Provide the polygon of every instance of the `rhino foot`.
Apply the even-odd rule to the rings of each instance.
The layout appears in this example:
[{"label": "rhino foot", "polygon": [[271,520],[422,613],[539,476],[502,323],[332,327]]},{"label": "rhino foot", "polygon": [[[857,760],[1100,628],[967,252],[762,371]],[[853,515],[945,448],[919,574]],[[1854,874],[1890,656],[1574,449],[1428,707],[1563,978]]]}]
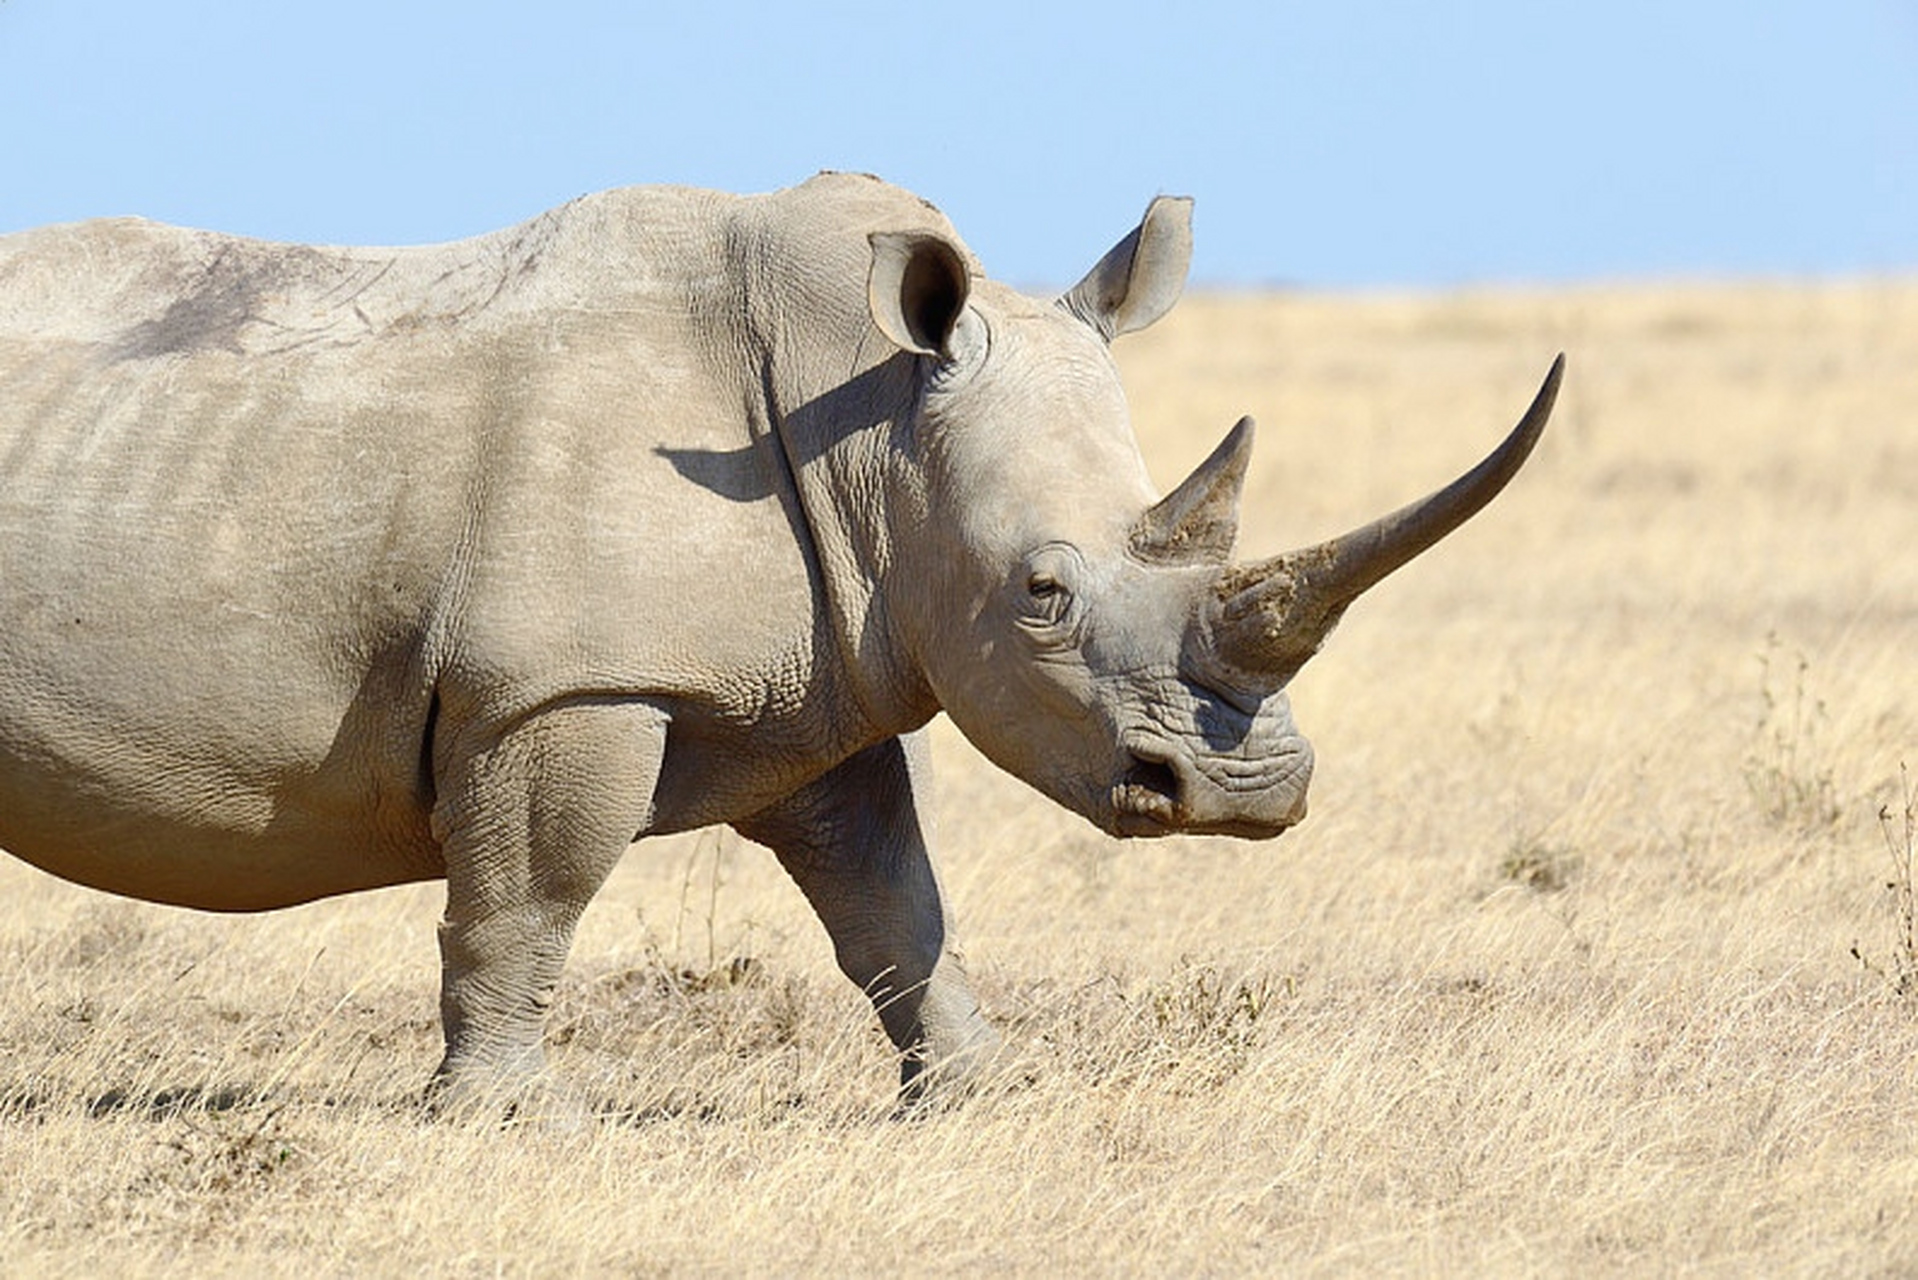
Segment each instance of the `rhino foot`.
[{"label": "rhino foot", "polygon": [[429,1082],[420,1100],[420,1116],[429,1121],[506,1128],[530,1128],[559,1133],[576,1132],[590,1124],[595,1114],[582,1095],[540,1068],[528,1071],[489,1071],[470,1069],[448,1072],[443,1068]]},{"label": "rhino foot", "polygon": [[963,1039],[932,1033],[917,1048],[901,1056],[901,1084],[893,1116],[897,1120],[949,1109],[981,1094],[1017,1085],[1021,1077],[1008,1060],[1002,1038],[973,1008],[971,1025],[963,1033]]}]

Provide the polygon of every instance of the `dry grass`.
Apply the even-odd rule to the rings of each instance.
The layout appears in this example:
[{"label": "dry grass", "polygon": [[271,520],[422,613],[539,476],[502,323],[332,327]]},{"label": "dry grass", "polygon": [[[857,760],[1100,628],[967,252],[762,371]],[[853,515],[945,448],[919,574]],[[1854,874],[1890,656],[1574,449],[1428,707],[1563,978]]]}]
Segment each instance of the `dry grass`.
[{"label": "dry grass", "polygon": [[885,1047],[798,897],[762,850],[707,834],[636,850],[585,921],[554,1024],[557,1066],[613,1117],[574,1134],[419,1123],[411,1099],[436,1057],[432,888],[376,894],[256,919],[217,919],[118,902],[0,864],[0,1272],[27,1274],[1146,1272],[1892,1274],[1918,1271],[1918,999],[1911,986],[1911,795],[1899,769],[1918,750],[1918,285],[1858,284],[1355,299],[1204,296],[1120,349],[1149,458],[1169,484],[1245,409],[1265,419],[1244,544],[1254,554],[1327,533],[1422,491],[1490,445],[1562,346],[1573,361],[1559,418],[1531,469],[1488,515],[1364,602],[1295,688],[1296,713],[1322,754],[1312,820],[1278,844],[1110,842],[992,770],[942,728],[945,863],[981,988],[1016,1049],[1007,1084],[954,1112],[891,1121]]}]

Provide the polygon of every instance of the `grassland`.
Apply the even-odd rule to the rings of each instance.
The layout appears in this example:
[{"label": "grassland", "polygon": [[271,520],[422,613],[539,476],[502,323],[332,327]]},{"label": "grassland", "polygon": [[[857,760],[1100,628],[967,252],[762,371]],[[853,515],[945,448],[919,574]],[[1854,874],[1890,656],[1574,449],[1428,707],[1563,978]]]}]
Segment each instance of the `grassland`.
[{"label": "grassland", "polygon": [[988,766],[940,724],[944,864],[980,989],[1014,1048],[1006,1083],[953,1112],[891,1120],[887,1049],[797,894],[763,850],[710,832],[636,848],[585,920],[553,1023],[555,1066],[612,1116],[574,1133],[419,1122],[412,1099],[437,1056],[433,887],[384,892],[257,918],[219,919],[112,900],[0,862],[0,1274],[651,1274],[656,1273],[1910,1274],[1918,1271],[1918,1000],[1904,760],[1918,767],[1918,284],[1583,289],[1415,297],[1201,296],[1119,349],[1147,457],[1167,487],[1244,411],[1264,422],[1241,547],[1262,554],[1355,524],[1457,472],[1509,426],[1558,349],[1572,361],[1557,420],[1529,470],[1485,516],[1363,601],[1293,688],[1296,715],[1321,754],[1310,820],[1278,843],[1109,841]]}]

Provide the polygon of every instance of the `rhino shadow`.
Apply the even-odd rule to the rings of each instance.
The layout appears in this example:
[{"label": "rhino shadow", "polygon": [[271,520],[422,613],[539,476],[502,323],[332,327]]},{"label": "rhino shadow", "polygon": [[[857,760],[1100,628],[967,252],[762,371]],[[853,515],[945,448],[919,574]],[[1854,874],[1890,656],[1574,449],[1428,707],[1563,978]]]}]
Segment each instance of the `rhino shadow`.
[{"label": "rhino shadow", "polygon": [[[738,449],[724,450],[655,446],[653,452],[671,465],[680,477],[728,500],[743,503],[759,501],[791,489],[790,476],[784,484],[775,484],[775,476],[788,474],[791,468],[811,463],[844,438],[889,420],[898,422],[908,404],[913,355],[901,352],[784,414],[775,414],[774,429]],[[778,400],[769,377],[761,378],[768,404]]]},{"label": "rhino shadow", "polygon": [[761,455],[761,445],[756,442],[734,450],[679,449],[663,445],[655,446],[654,453],[667,461],[682,478],[732,502],[749,503],[763,500],[772,495],[773,487],[770,471]]}]

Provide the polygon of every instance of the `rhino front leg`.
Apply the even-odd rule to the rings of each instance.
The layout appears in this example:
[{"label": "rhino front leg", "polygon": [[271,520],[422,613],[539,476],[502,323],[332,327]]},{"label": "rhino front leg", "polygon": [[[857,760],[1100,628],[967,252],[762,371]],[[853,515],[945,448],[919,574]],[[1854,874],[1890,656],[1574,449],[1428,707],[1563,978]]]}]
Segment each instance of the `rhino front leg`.
[{"label": "rhino front leg", "polygon": [[645,828],[664,751],[666,717],[646,703],[581,702],[552,705],[471,750],[460,751],[445,765],[434,824],[447,864],[447,906],[439,932],[443,968],[441,1006],[446,1052],[429,1091],[435,1104],[517,1103],[544,1063],[541,1036],[578,918],[623,852]]},{"label": "rhino front leg", "polygon": [[839,966],[871,999],[888,1034],[901,1053],[901,1091],[909,1101],[975,1074],[999,1043],[966,980],[932,860],[928,756],[920,733],[871,746],[783,801],[735,825],[742,834],[773,849],[831,934]]}]

